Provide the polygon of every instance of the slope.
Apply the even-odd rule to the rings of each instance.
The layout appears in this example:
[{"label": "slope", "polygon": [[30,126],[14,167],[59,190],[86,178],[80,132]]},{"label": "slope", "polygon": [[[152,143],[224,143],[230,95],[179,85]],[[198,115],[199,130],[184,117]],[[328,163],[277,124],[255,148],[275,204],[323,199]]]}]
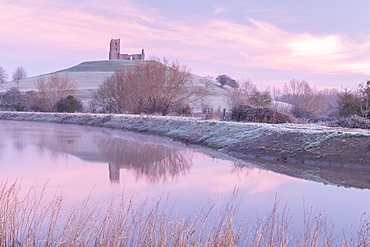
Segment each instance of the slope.
[{"label": "slope", "polygon": [[[129,60],[119,60],[115,61],[109,60],[102,60],[98,61],[89,61],[83,62],[75,66],[54,72],[62,75],[66,74],[75,81],[78,87],[77,97],[81,99],[85,107],[87,107],[93,93],[104,81],[108,77],[118,70],[124,70],[134,66],[136,62]],[[227,90],[214,84],[209,87],[206,102],[209,106],[218,109],[226,107],[225,97],[224,96]],[[18,86],[20,91],[25,91],[36,90],[36,82],[41,77],[50,77],[51,73],[27,78],[21,80]],[[0,92],[4,92],[17,85],[13,80],[0,85]],[[201,76],[193,74],[193,80],[194,86],[199,86],[204,87],[200,82]]]}]

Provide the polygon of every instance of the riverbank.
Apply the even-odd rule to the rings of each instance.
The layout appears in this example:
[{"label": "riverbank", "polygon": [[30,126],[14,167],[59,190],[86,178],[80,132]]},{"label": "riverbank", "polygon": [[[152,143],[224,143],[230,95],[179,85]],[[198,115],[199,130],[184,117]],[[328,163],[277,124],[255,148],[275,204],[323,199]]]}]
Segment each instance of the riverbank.
[{"label": "riverbank", "polygon": [[75,124],[121,129],[157,134],[165,136],[191,144],[196,144],[205,146],[255,164],[259,167],[297,177],[333,184],[363,188],[370,188],[370,183],[367,178],[370,174],[370,130],[335,128],[312,124],[280,124],[244,123],[227,121],[205,120],[183,117],[136,115],[116,115],[80,113],[42,113],[20,112],[0,112],[0,120],[30,121]]}]

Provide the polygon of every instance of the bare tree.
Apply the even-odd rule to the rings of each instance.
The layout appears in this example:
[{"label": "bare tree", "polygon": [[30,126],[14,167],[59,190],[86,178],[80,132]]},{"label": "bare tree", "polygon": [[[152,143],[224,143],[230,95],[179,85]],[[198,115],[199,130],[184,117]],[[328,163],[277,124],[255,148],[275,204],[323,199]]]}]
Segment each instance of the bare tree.
[{"label": "bare tree", "polygon": [[342,92],[342,89],[334,88],[330,88],[332,89],[325,89],[320,91],[320,93],[324,99],[324,106],[321,110],[321,116],[335,117],[338,116],[338,101],[340,96]]},{"label": "bare tree", "polygon": [[120,113],[131,112],[135,111],[136,103],[134,99],[132,99],[132,95],[136,90],[132,89],[138,85],[134,85],[135,82],[130,82],[127,76],[127,71],[116,71],[115,73],[106,79],[102,85],[94,92],[92,100],[90,103],[91,110],[96,111],[114,113]]},{"label": "bare tree", "polygon": [[293,79],[289,83],[284,85],[283,90],[284,94],[280,98],[281,101],[291,104],[293,108],[292,112],[295,117],[304,118],[308,118],[306,119],[317,117],[320,115],[321,110],[324,106],[324,98],[322,94],[314,87],[312,87],[304,80],[301,81]]},{"label": "bare tree", "polygon": [[195,87],[192,83],[192,75],[187,67],[180,65],[176,62],[169,63],[164,59],[163,61],[153,58],[152,60],[144,61],[138,61],[135,66],[124,71],[117,71],[111,77],[107,78],[97,91],[94,94],[91,105],[94,105],[99,111],[103,111],[117,113],[127,112],[134,113],[160,113],[165,116],[171,111],[176,111],[180,107],[185,107],[194,100],[199,92],[199,88]]},{"label": "bare tree", "polygon": [[237,107],[243,105],[252,105],[251,98],[252,100],[252,96],[258,92],[257,87],[249,80],[245,80],[247,81],[239,82],[240,86],[238,88],[234,88],[230,90],[227,94],[228,101],[230,102],[232,108],[233,107]]},{"label": "bare tree", "polygon": [[6,82],[6,81],[8,78],[8,76],[5,70],[0,66],[0,83],[2,83]]},{"label": "bare tree", "polygon": [[25,70],[22,66],[18,66],[15,71],[14,71],[12,75],[12,79],[16,82],[18,88],[20,80],[27,77],[27,74]]},{"label": "bare tree", "polygon": [[209,76],[204,76],[206,77],[202,77],[199,81],[200,83],[204,85],[206,90],[208,90],[209,86],[211,86],[214,81],[213,77]]},{"label": "bare tree", "polygon": [[73,79],[69,78],[68,74],[61,75],[56,73],[52,73],[48,78],[40,77],[36,82],[36,89],[38,90],[41,103],[41,107],[43,111],[53,111],[57,102],[63,98],[65,98],[70,95],[74,95],[77,90],[77,86]]},{"label": "bare tree", "polygon": [[278,100],[280,97],[282,93],[281,89],[280,87],[272,86],[272,88],[268,90],[272,91],[271,92],[271,96],[273,100]]},{"label": "bare tree", "polygon": [[197,90],[192,83],[192,76],[189,69],[185,66],[180,65],[176,62],[169,63],[165,58],[162,62],[158,60],[154,60],[144,63],[142,63],[133,70],[131,70],[131,77],[133,81],[136,78],[141,78],[136,82],[138,83],[139,105],[139,111],[147,113],[153,113],[158,112],[164,115],[168,115],[169,111],[176,107],[185,107],[191,99],[191,96],[194,96]]}]

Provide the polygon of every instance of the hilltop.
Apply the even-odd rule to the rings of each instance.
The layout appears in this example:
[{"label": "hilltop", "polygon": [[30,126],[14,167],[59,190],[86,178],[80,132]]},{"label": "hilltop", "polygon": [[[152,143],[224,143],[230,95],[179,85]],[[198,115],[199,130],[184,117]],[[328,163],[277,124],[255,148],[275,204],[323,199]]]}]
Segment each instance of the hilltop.
[{"label": "hilltop", "polygon": [[[85,107],[87,106],[89,101],[91,98],[93,93],[104,81],[108,77],[118,70],[124,70],[134,66],[136,62],[131,60],[101,60],[99,61],[86,61],[72,67],[53,72],[59,74],[68,74],[69,78],[73,79],[78,86],[77,97],[81,99]],[[215,84],[212,84],[208,89],[208,95],[207,102],[215,109],[228,107],[226,106],[225,97],[226,89],[222,88]],[[19,91],[25,91],[36,90],[36,81],[41,77],[49,77],[52,73],[22,79],[19,84]],[[8,90],[12,87],[16,87],[15,81],[10,81],[0,85],[0,92],[4,92]],[[193,82],[194,86],[205,87],[199,81],[202,77],[193,73]]]}]

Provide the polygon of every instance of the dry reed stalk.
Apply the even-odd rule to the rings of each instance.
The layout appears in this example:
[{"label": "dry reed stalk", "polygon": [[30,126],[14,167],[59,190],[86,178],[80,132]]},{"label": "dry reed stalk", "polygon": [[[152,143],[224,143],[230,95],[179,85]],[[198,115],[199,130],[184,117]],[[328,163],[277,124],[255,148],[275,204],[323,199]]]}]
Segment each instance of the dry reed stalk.
[{"label": "dry reed stalk", "polygon": [[236,190],[218,213],[216,209],[217,202],[212,202],[194,215],[172,215],[174,209],[168,210],[168,200],[161,198],[153,203],[146,200],[136,206],[134,194],[127,196],[123,194],[112,196],[111,204],[104,210],[96,204],[91,202],[92,198],[91,193],[86,199],[68,209],[63,205],[64,196],[55,194],[50,200],[46,198],[46,184],[39,192],[34,186],[24,194],[21,193],[21,185],[17,182],[4,181],[0,185],[0,247],[15,246],[149,246],[277,246],[370,246],[370,227],[369,218],[362,217],[356,236],[347,237],[348,232],[344,232],[342,237],[334,236],[332,228],[328,222],[326,215],[319,209],[304,211],[302,231],[297,234],[290,232],[290,226],[291,218],[286,207],[279,209],[280,198],[275,197],[275,202],[272,209],[265,218],[259,218],[256,224],[247,224],[245,220],[240,221],[238,217],[239,204]]},{"label": "dry reed stalk", "polygon": [[289,213],[285,205],[281,213],[278,212],[278,208],[281,198],[275,195],[275,200],[271,211],[266,218],[261,218],[257,221],[257,225],[255,227],[255,231],[252,236],[250,241],[252,245],[257,246],[270,246],[268,247],[277,246],[289,246],[290,239],[289,238],[289,228],[290,220]]}]

